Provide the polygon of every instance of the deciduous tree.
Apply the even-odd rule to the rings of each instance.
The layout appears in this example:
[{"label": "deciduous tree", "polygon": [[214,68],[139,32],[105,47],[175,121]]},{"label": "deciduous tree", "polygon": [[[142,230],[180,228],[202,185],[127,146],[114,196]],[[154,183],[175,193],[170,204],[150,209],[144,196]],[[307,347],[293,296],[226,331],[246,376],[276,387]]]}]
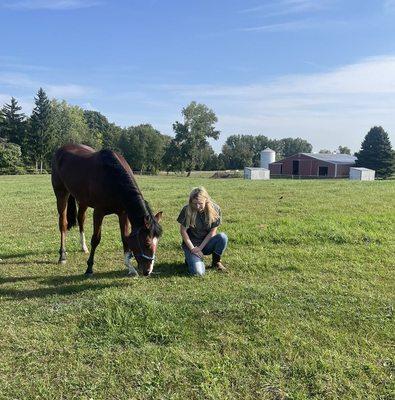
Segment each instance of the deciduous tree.
[{"label": "deciduous tree", "polygon": [[173,129],[176,135],[175,139],[177,146],[173,149],[178,148],[180,151],[179,157],[189,175],[192,170],[202,164],[202,153],[208,143],[207,139],[209,138],[218,139],[220,132],[215,129],[217,118],[213,110],[209,109],[206,105],[197,103],[194,101],[181,111],[184,119],[183,123],[176,121],[173,125]]}]

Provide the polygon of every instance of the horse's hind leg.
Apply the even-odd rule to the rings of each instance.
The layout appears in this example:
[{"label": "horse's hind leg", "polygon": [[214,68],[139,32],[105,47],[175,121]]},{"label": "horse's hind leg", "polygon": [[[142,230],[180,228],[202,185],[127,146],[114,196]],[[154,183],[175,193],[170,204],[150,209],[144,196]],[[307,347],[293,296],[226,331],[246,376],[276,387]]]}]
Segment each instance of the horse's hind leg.
[{"label": "horse's hind leg", "polygon": [[84,253],[89,253],[89,251],[86,244],[84,230],[84,226],[86,215],[87,206],[85,205],[80,204],[79,206],[78,213],[78,217],[77,215],[78,220],[80,235],[80,240],[81,248]]},{"label": "horse's hind leg", "polygon": [[58,262],[62,264],[66,264],[66,243],[67,221],[67,205],[69,194],[66,192],[61,193],[57,191],[56,195],[57,201],[57,207],[59,215],[59,228],[61,235],[61,243],[59,253],[60,257]]},{"label": "horse's hind leg", "polygon": [[90,255],[87,262],[88,267],[85,273],[88,276],[93,274],[94,255],[95,253],[96,248],[99,244],[101,239],[101,230],[102,222],[104,217],[104,213],[95,209],[93,215],[94,229],[93,234],[91,240],[91,248]]}]

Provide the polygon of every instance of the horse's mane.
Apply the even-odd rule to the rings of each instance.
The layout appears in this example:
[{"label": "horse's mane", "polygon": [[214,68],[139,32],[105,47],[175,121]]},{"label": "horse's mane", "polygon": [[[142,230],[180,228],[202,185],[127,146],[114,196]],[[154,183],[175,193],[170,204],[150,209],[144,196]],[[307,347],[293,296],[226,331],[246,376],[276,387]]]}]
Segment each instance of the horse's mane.
[{"label": "horse's mane", "polygon": [[119,195],[127,213],[132,222],[141,225],[144,223],[144,217],[148,218],[150,234],[155,237],[161,236],[162,232],[162,228],[156,220],[148,203],[144,198],[131,171],[125,168],[121,163],[119,159],[113,151],[104,149],[100,151],[100,156],[104,169],[106,180],[106,184],[111,186],[115,194]]}]

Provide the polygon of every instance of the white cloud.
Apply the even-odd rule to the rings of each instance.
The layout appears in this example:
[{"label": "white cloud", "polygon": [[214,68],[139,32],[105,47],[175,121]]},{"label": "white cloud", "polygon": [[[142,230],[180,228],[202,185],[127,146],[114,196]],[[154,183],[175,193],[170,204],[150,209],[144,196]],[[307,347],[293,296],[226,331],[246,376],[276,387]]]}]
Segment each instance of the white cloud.
[{"label": "white cloud", "polygon": [[36,92],[41,86],[46,91],[49,97],[65,98],[67,99],[74,98],[83,98],[93,94],[97,91],[93,88],[86,86],[79,85],[71,83],[59,85],[56,85],[33,79],[29,75],[22,73],[18,73],[0,72],[0,84],[19,90],[32,89]]},{"label": "white cloud", "polygon": [[317,22],[304,20],[294,21],[286,22],[271,24],[267,24],[254,27],[242,28],[238,31],[245,32],[271,32],[294,31],[300,31],[298,30],[317,28],[323,25]]},{"label": "white cloud", "polygon": [[[393,115],[395,108],[395,56],[382,56],[363,60],[357,63],[338,68],[326,73],[285,76],[263,83],[233,86],[225,85],[166,85],[145,87],[145,93],[157,98],[167,98],[168,106],[162,110],[180,109],[192,100],[205,103],[217,113],[219,120],[219,127],[223,132],[220,143],[216,145],[217,151],[230,134],[264,134],[271,137],[300,136],[310,141],[318,151],[321,148],[334,148],[340,144],[349,146],[356,151],[369,128],[374,125],[382,125],[389,132],[393,144],[395,145],[395,122]],[[169,128],[174,120],[168,119]]]},{"label": "white cloud", "polygon": [[83,109],[93,111],[100,111],[96,109],[90,102],[86,102],[85,104],[84,102],[81,106]]},{"label": "white cloud", "polygon": [[284,15],[311,12],[320,11],[328,8],[331,3],[333,3],[333,0],[281,0],[279,1],[266,2],[265,4],[250,8],[242,10],[241,13],[253,13],[262,12],[263,15],[267,17],[272,16],[279,16]]},{"label": "white cloud", "polygon": [[20,10],[37,10],[41,9],[54,10],[70,10],[74,9],[87,8],[95,6],[102,4],[102,2],[91,0],[26,0],[17,0],[15,1],[3,1],[1,4],[2,7],[11,9]]},{"label": "white cloud", "polygon": [[[164,133],[172,134],[172,123],[181,117],[180,110],[192,100],[204,103],[215,111],[219,119],[218,126],[222,133],[219,141],[212,143],[218,152],[226,139],[230,134],[263,134],[275,138],[300,136],[311,142],[316,150],[323,148],[335,149],[339,145],[346,145],[354,151],[358,150],[364,136],[373,125],[381,125],[389,132],[391,141],[395,146],[395,56],[390,55],[365,59],[352,64],[335,68],[328,72],[282,76],[277,78],[245,85],[179,84],[156,84],[131,86],[127,92],[99,96],[96,89],[71,83],[59,84],[48,83],[33,79],[30,74],[0,73],[0,85],[6,88],[2,91],[12,93],[20,102],[29,106],[37,89],[42,86],[50,96],[68,100],[73,99],[89,109],[87,102],[92,102],[96,108],[111,120],[124,126],[134,125],[148,121]],[[0,99],[1,103],[8,102],[11,96],[2,92]],[[28,113],[28,108],[23,108],[24,113]]]},{"label": "white cloud", "polygon": [[73,84],[67,84],[65,85],[42,85],[46,91],[49,97],[63,98],[67,99],[74,98],[83,98],[91,94],[95,91],[91,88],[84,86]]}]

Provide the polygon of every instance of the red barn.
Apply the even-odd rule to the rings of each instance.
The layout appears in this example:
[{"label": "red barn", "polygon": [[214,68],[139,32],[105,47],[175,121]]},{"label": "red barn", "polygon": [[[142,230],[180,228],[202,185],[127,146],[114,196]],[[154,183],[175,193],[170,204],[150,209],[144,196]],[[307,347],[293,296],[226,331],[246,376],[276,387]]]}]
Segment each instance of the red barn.
[{"label": "red barn", "polygon": [[300,153],[287,157],[279,161],[269,164],[269,168],[271,177],[276,176],[310,178],[345,178],[349,177],[350,166],[351,167],[355,165],[356,157],[345,154],[333,154],[311,153]]}]

